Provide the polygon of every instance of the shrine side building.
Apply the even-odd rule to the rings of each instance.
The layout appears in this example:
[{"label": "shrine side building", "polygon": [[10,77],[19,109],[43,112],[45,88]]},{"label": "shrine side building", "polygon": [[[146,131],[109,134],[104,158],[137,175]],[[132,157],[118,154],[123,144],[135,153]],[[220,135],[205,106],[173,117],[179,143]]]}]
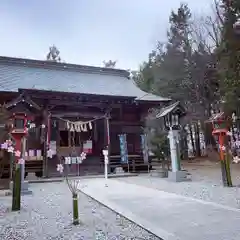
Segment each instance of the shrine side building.
[{"label": "shrine side building", "polygon": [[[10,113],[25,112],[34,119],[27,138],[26,157],[26,172],[35,172],[37,176],[44,176],[48,177],[57,176],[56,165],[70,157],[72,171],[77,162],[76,158],[83,151],[87,152],[87,157],[76,171],[82,174],[98,174],[103,172],[103,163],[102,150],[108,147],[110,159],[110,167],[112,172],[116,166],[121,166],[130,171],[135,171],[137,167],[147,165],[143,157],[143,146],[144,138],[143,129],[145,122],[145,118],[151,108],[164,106],[169,103],[170,99],[163,98],[140,90],[131,79],[128,71],[123,70],[45,61],[5,57],[0,57],[0,104],[4,104]],[[51,159],[48,155],[49,148],[53,155]]]}]

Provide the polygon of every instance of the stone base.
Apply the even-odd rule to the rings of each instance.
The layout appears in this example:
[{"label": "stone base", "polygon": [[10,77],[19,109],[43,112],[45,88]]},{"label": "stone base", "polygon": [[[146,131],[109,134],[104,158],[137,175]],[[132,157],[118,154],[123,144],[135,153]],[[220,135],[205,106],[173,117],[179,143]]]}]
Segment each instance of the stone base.
[{"label": "stone base", "polygon": [[[28,181],[24,181],[23,183],[22,181],[21,190],[21,195],[28,195],[32,194],[32,191],[28,189],[28,185],[29,185]],[[10,188],[12,194],[13,185],[13,181],[11,181],[10,184],[9,188]]]},{"label": "stone base", "polygon": [[168,174],[168,180],[174,182],[178,182],[191,181],[190,174],[186,171],[181,171],[173,172],[169,171]]},{"label": "stone base", "polygon": [[160,169],[158,170],[151,170],[150,175],[151,176],[153,177],[166,178],[168,177],[168,171],[166,170]]}]

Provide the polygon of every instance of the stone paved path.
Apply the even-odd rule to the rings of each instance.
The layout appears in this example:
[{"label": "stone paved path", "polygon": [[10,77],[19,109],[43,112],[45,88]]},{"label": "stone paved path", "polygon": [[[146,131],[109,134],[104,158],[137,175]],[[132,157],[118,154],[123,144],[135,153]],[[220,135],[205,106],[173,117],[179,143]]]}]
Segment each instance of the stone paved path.
[{"label": "stone paved path", "polygon": [[215,203],[207,202],[166,192],[116,180],[108,179],[108,187],[105,187],[105,179],[90,179],[82,181],[81,191],[121,214],[165,240],[240,240],[240,230],[239,226],[240,218],[240,210]]},{"label": "stone paved path", "polygon": [[72,199],[71,194],[65,182],[58,182],[56,183],[46,183],[30,184],[29,189],[33,190],[33,195],[26,195],[22,196],[22,207],[20,212],[11,212],[11,197],[0,197],[0,240],[107,240],[160,240],[135,224],[134,224],[103,206],[81,192],[79,195],[79,216],[81,224],[77,226],[72,225]]}]

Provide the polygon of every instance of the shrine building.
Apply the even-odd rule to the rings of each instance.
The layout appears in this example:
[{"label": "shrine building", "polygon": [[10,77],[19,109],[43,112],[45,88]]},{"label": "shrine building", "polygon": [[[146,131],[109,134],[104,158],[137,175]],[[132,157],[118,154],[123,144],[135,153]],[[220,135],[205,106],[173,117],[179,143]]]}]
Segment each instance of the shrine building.
[{"label": "shrine building", "polygon": [[[170,100],[162,97],[147,93],[139,89],[129,76],[129,72],[125,70],[88,66],[37,60],[5,57],[0,57],[0,104],[5,106],[9,114],[24,112],[34,120],[30,124],[29,133],[27,137],[25,160],[26,160],[26,174],[32,172],[38,176],[50,177],[57,176],[56,165],[65,161],[70,158],[73,174],[103,174],[103,161],[102,150],[108,148],[109,152],[110,170],[114,171],[117,166],[122,166],[125,171],[136,171],[149,165],[143,156],[144,144],[144,134],[143,130],[146,116],[151,108],[160,107],[168,104]],[[87,157],[76,169],[77,158],[82,151],[87,152]],[[4,175],[9,172],[10,165],[6,163]],[[48,149],[51,149],[52,157],[48,156]]]}]

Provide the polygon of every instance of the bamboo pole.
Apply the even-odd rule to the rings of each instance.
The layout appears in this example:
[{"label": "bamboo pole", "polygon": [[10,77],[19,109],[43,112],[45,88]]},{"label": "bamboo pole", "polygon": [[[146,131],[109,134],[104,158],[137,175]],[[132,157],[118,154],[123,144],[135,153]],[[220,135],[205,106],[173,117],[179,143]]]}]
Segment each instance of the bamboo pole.
[{"label": "bamboo pole", "polygon": [[228,187],[232,187],[233,186],[231,177],[230,162],[229,155],[230,154],[226,153],[225,160],[225,164],[226,168],[225,166],[226,171],[226,175],[227,185]]},{"label": "bamboo pole", "polygon": [[73,223],[74,225],[78,225],[79,223],[79,219],[78,204],[78,195],[77,193],[73,193],[72,197],[73,199]]},{"label": "bamboo pole", "polygon": [[[12,211],[19,211],[21,207],[21,172],[20,165],[18,164],[14,164],[15,172],[14,170],[13,177],[13,182],[12,199]],[[11,154],[13,161],[15,161],[15,158],[13,154]]]}]

